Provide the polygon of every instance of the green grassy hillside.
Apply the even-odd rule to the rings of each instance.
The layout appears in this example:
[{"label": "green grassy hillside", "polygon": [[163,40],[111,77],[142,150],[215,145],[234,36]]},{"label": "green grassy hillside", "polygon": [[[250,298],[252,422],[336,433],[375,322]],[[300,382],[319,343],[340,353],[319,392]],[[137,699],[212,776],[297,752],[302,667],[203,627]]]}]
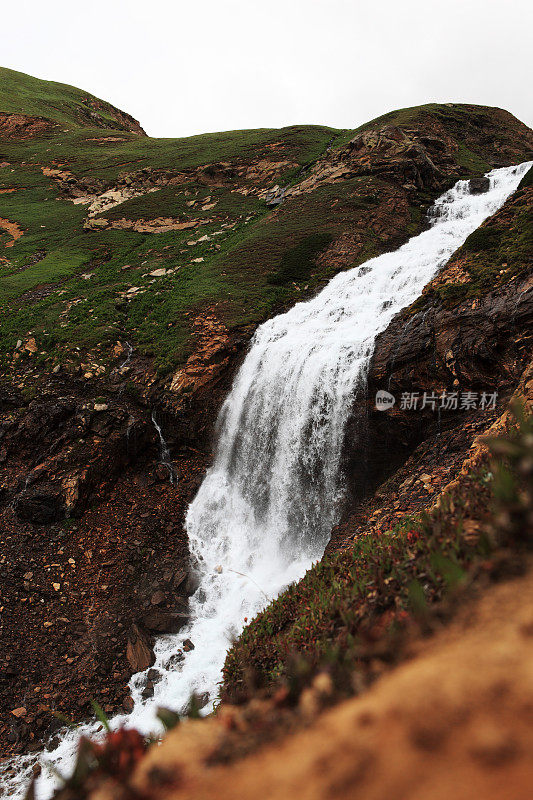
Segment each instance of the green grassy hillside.
[{"label": "green grassy hillside", "polygon": [[[40,115],[62,124],[25,138],[0,131],[0,359],[9,364],[18,341],[34,335],[43,361],[51,366],[68,358],[95,357],[105,364],[116,340],[129,340],[138,352],[153,357],[161,375],[181,364],[192,348],[191,324],[197,314],[213,308],[230,329],[257,324],[272,313],[310,294],[333,274],[393,246],[422,227],[424,209],[440,191],[438,185],[405,191],[402,176],[386,176],[363,162],[359,171],[342,179],[326,180],[311,191],[289,198],[276,211],[268,208],[261,193],[275,185],[293,186],[310,174],[318,159],[332,159],[355,134],[393,124],[448,149],[438,173],[441,187],[461,175],[477,174],[496,164],[523,160],[526,127],[505,112],[474,106],[425,106],[393,112],[354,131],[339,131],[320,125],[224,132],[177,139],[152,139],[123,129],[125,116],[111,106],[75,88],[0,69],[0,112]],[[108,190],[135,190],[120,204],[92,215],[87,226],[90,200]],[[165,268],[166,275],[149,274]]]},{"label": "green grassy hillside", "polygon": [[110,128],[123,127],[126,120],[134,122],[129,115],[123,114],[110,104],[78,88],[57,82],[42,80],[18,71],[0,67],[0,112],[40,117],[52,120],[65,125],[77,127],[101,127],[106,126]]}]

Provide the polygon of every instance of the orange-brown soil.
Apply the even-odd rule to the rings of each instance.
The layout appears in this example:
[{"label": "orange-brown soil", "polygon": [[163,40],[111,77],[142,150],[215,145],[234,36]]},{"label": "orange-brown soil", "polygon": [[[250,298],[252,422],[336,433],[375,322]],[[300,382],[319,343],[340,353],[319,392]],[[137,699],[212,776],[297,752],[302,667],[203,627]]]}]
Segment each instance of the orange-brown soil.
[{"label": "orange-brown soil", "polygon": [[5,230],[8,234],[12,236],[12,240],[6,243],[5,247],[12,247],[17,240],[24,234],[22,230],[17,223],[11,222],[6,219],[0,218],[0,229]]},{"label": "orange-brown soil", "polygon": [[48,132],[54,128],[55,123],[48,119],[30,116],[23,114],[13,114],[0,112],[0,137],[7,140],[12,139],[18,140],[36,137]]}]

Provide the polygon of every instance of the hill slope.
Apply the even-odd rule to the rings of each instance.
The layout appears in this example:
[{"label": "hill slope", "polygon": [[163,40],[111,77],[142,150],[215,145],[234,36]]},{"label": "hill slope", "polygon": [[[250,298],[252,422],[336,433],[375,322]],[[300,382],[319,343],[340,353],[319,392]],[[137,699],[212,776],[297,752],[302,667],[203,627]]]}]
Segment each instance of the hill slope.
[{"label": "hill slope", "polygon": [[[91,713],[89,698],[98,697],[108,713],[129,707],[127,677],[151,657],[152,636],[175,629],[186,614],[187,594],[193,589],[181,520],[209,461],[215,417],[254,328],[271,315],[310,295],[335,274],[399,244],[425,227],[425,211],[435,197],[457,180],[529,158],[533,133],[504,110],[453,104],[424,106],[391,113],[351,132],[311,126],[229,132],[177,139],[146,138],[116,110],[78,90],[6,71],[1,72],[0,107],[0,540],[4,579],[2,586],[2,742],[6,751],[21,752],[58,726],[54,711],[78,719]],[[423,333],[424,381],[441,379],[449,319],[488,326],[496,301],[487,290],[494,285],[508,315],[498,334],[488,338],[490,355],[458,351],[467,368],[489,364],[493,382],[509,395],[522,370],[526,345],[516,333],[526,327],[528,316],[511,316],[528,273],[522,229],[530,203],[529,193],[508,206],[484,249],[473,241],[463,266],[468,282],[457,271],[430,292],[430,305],[409,312],[434,327]],[[403,419],[386,429],[390,467],[403,464],[426,435],[430,460],[433,429],[424,423],[417,434]],[[454,474],[477,429],[461,418],[449,442],[448,474]],[[248,636],[260,633],[254,658],[270,679],[283,672],[284,636],[277,637],[271,665],[262,664],[263,632],[259,621]],[[408,343],[403,365],[417,342],[392,328],[387,345],[394,354]],[[233,652],[234,668],[227,688],[242,689],[240,655],[247,643],[239,642]],[[163,464],[154,417],[167,438],[175,481],[169,482],[169,463]],[[376,447],[372,485],[384,477],[385,450]],[[510,223],[519,231],[516,248],[504,237]],[[482,310],[474,322],[466,311],[477,302]],[[348,513],[345,540],[355,530]],[[399,514],[394,496],[389,514]],[[10,714],[21,706],[26,716]]]},{"label": "hill slope", "polygon": [[[0,67],[0,111],[7,115],[23,115],[27,117],[37,117],[75,127],[101,127],[129,131],[139,134],[145,135],[137,121],[105,101],[79,89],[65,84],[42,80],[14,70]],[[5,119],[0,121],[1,128],[8,128]]]}]

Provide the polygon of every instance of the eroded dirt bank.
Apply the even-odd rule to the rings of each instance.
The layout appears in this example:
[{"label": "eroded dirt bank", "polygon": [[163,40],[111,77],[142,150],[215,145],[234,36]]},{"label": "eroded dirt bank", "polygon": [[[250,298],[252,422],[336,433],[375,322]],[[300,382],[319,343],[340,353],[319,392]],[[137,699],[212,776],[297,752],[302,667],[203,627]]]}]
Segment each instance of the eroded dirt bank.
[{"label": "eroded dirt bank", "polygon": [[[258,796],[278,800],[294,797],[309,798],[421,799],[444,800],[451,797],[467,800],[474,798],[528,800],[533,772],[530,755],[533,747],[532,720],[533,684],[530,666],[533,655],[533,581],[530,571],[527,576],[490,589],[482,599],[466,607],[461,617],[430,642],[414,645],[410,662],[380,680],[366,695],[343,703],[308,723],[306,728],[239,761],[227,765],[213,762],[231,728],[244,731],[252,719],[258,726],[276,711],[258,702],[243,711],[228,708],[211,722],[186,722],[141,760],[127,787],[110,780],[88,795],[95,800],[140,796],[154,800],[249,798]],[[317,680],[314,695],[320,695],[321,685]],[[65,790],[59,797],[74,797]]]}]

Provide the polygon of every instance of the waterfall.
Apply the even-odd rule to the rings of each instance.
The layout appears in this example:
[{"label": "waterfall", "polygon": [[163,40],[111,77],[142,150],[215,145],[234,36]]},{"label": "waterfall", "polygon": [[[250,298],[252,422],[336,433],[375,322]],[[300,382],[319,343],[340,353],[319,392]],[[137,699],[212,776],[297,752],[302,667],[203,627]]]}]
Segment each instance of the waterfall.
[{"label": "waterfall", "polygon": [[[260,325],[220,414],[218,444],[214,461],[188,511],[186,523],[190,544],[200,576],[200,586],[191,600],[191,622],[177,635],[160,637],[156,645],[156,666],[163,674],[150,701],[140,698],[146,675],[140,673],[132,678],[131,687],[135,705],[132,715],[113,718],[111,727],[135,726],[146,733],[160,730],[154,714],[158,705],[183,710],[192,692],[209,693],[208,711],[215,700],[225,653],[244,625],[287,585],[298,578],[321,556],[337,517],[342,491],[340,461],[344,431],[357,385],[364,382],[376,338],[398,311],[410,304],[468,236],[506,201],[533,162],[489,172],[490,188],[485,194],[470,195],[468,181],[460,181],[435,202],[430,215],[431,227],[396,250],[336,276],[317,296]],[[79,731],[93,736],[97,726],[88,724],[75,733],[67,732],[58,747],[44,756],[64,773],[71,767]],[[33,755],[16,760],[17,778],[4,780],[14,797],[22,797],[24,781],[34,759]],[[38,786],[38,797],[48,797],[55,780],[45,769]],[[195,646],[182,660],[172,659],[187,637]]]}]

